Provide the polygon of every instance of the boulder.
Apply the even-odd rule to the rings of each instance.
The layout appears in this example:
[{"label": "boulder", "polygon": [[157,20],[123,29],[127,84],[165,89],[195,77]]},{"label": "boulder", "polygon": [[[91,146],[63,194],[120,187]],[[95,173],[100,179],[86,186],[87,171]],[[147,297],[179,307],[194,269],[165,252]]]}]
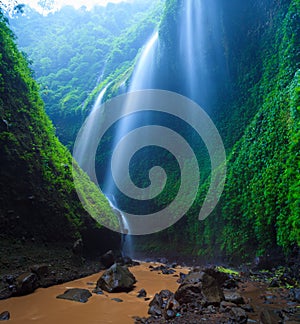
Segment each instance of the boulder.
[{"label": "boulder", "polygon": [[167,320],[175,317],[180,308],[180,306],[178,302],[175,298],[173,293],[171,291],[167,290],[162,290],[159,294],[155,294],[154,298],[152,300],[149,304],[149,307],[148,314],[155,316],[162,316]]},{"label": "boulder", "polygon": [[245,304],[245,302],[243,298],[239,293],[235,292],[226,292],[224,293],[225,297],[225,301],[239,305],[240,304]]},{"label": "boulder", "polygon": [[134,275],[130,272],[126,266],[122,266],[117,264],[113,264],[109,269],[104,272],[97,282],[97,288],[103,289],[104,290],[108,292],[127,292],[133,289],[133,287],[136,282]]},{"label": "boulder", "polygon": [[272,310],[268,310],[266,309],[261,312],[259,317],[260,321],[261,324],[269,324],[280,323],[281,321],[281,320],[280,316],[273,311]]},{"label": "boulder", "polygon": [[30,270],[31,270],[31,272],[36,274],[37,275],[39,279],[46,277],[49,275],[49,266],[46,264],[42,264],[40,265],[36,265],[32,266]]},{"label": "boulder", "polygon": [[143,298],[147,296],[147,293],[145,289],[141,289],[138,293],[137,297],[139,298]]},{"label": "boulder", "polygon": [[242,324],[246,324],[248,321],[248,317],[244,309],[237,307],[235,307],[231,309],[230,313],[231,317],[235,322],[236,323]]},{"label": "boulder", "polygon": [[18,296],[26,295],[31,293],[35,291],[39,286],[38,277],[35,273],[29,272],[21,274],[18,278],[17,276],[15,290],[13,293],[13,295]]},{"label": "boulder", "polygon": [[92,295],[89,290],[85,289],[73,288],[65,291],[64,294],[60,295],[59,294],[56,298],[60,299],[64,299],[78,302],[85,303],[88,301],[88,300]]},{"label": "boulder", "polygon": [[0,321],[5,321],[10,319],[10,313],[7,311],[5,311],[1,313],[0,316]]},{"label": "boulder", "polygon": [[96,294],[98,295],[102,295],[105,293],[102,291],[103,290],[98,287],[97,287],[91,292]]},{"label": "boulder", "polygon": [[115,258],[113,253],[110,249],[109,251],[105,253],[105,254],[100,257],[100,261],[105,268],[107,269],[111,267],[115,262]]},{"label": "boulder", "polygon": [[223,299],[224,301],[224,296],[219,284],[216,279],[206,273],[201,271],[202,272],[192,272],[188,274],[176,292],[175,295],[176,300],[181,304],[186,304],[194,302],[198,302],[204,305],[214,305],[218,306]]},{"label": "boulder", "polygon": [[290,295],[292,300],[296,302],[300,303],[300,288],[295,288],[291,290]]}]

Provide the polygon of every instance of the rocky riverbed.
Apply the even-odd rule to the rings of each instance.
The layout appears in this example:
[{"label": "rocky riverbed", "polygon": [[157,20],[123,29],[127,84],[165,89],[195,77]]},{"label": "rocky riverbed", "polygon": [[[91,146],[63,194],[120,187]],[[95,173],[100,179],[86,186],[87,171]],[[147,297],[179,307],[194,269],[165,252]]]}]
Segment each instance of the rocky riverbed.
[{"label": "rocky riverbed", "polygon": [[[0,320],[5,320],[11,323],[21,324],[37,323],[41,324],[66,323],[78,324],[89,323],[117,323],[226,323],[261,323],[265,324],[282,323],[290,324],[295,323],[300,323],[300,291],[287,283],[295,280],[287,274],[284,268],[278,268],[273,271],[233,271],[220,267],[210,266],[192,268],[175,264],[163,264],[159,262],[147,262],[130,264],[129,259],[116,262],[108,252],[102,259],[101,265],[106,264],[108,270],[103,270],[91,276],[46,288],[39,288],[29,295],[9,298],[0,301]],[[129,263],[129,267],[123,264]],[[295,287],[298,283],[294,281]]]}]

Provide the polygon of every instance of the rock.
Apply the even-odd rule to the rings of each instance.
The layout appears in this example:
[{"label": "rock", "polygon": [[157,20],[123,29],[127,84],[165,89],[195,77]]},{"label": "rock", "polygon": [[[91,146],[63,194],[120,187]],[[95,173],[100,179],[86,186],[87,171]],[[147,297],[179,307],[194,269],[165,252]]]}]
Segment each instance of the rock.
[{"label": "rock", "polygon": [[225,297],[225,301],[233,303],[238,305],[239,304],[245,304],[245,302],[243,298],[239,293],[235,292],[231,293],[233,292],[224,292]]},{"label": "rock", "polygon": [[239,306],[247,312],[250,313],[254,313],[254,310],[252,306],[248,304],[243,305]]},{"label": "rock", "polygon": [[182,284],[187,275],[181,272],[180,272],[179,276],[181,277],[176,281],[181,284],[181,282]]},{"label": "rock", "polygon": [[16,285],[15,290],[13,294],[15,296],[20,296],[29,294],[35,291],[39,286],[38,278],[36,274],[34,273],[28,272],[20,275],[16,280]]},{"label": "rock", "polygon": [[228,289],[240,288],[239,287],[237,280],[233,279],[235,278],[231,278],[227,280],[226,280],[223,285],[223,288]]},{"label": "rock", "polygon": [[14,284],[15,280],[15,277],[12,275],[8,275],[4,277],[3,280],[3,281],[9,285],[10,285]]},{"label": "rock", "polygon": [[237,307],[237,305],[233,303],[225,301],[222,301],[220,305],[220,312],[222,313],[226,313],[230,311],[233,307]]},{"label": "rock", "polygon": [[74,242],[72,249],[73,254],[76,255],[81,256],[83,253],[83,243],[82,239],[78,239],[78,240]]},{"label": "rock", "polygon": [[15,286],[10,286],[5,288],[0,291],[0,300],[6,299],[12,297],[12,296],[16,289],[15,290]]},{"label": "rock", "polygon": [[217,271],[215,267],[209,267],[211,268],[206,268],[202,270],[204,272],[215,279],[216,280],[218,285],[221,287],[223,286],[225,282],[231,279],[232,279],[229,274],[223,272]]},{"label": "rock", "polygon": [[1,313],[0,316],[0,321],[5,321],[10,319],[10,313],[7,311],[5,311]]},{"label": "rock", "polygon": [[166,275],[173,274],[176,272],[174,269],[166,268],[168,269],[164,269],[163,268],[162,273]]},{"label": "rock", "polygon": [[49,275],[49,268],[47,264],[42,264],[40,265],[35,265],[31,267],[31,272],[36,274],[37,275],[39,279],[43,278]]},{"label": "rock", "polygon": [[300,303],[300,288],[295,288],[291,290],[290,294],[292,301],[294,301]]},{"label": "rock", "polygon": [[248,317],[244,309],[237,307],[235,307],[231,309],[230,314],[232,318],[235,322],[235,323],[244,324],[244,323],[246,324],[248,320]]},{"label": "rock", "polygon": [[115,262],[115,258],[112,251],[110,250],[100,257],[100,261],[102,264],[106,269],[110,268]]},{"label": "rock", "polygon": [[65,291],[64,294],[60,295],[59,294],[56,298],[60,299],[64,299],[78,302],[85,303],[88,301],[88,300],[92,295],[89,290],[85,289],[73,288]]},{"label": "rock", "polygon": [[273,288],[280,287],[280,284],[278,279],[277,278],[273,278],[269,285],[270,288]]},{"label": "rock", "polygon": [[269,310],[263,310],[260,314],[259,318],[261,323],[262,324],[270,324],[279,323],[281,322],[281,318],[273,311]]},{"label": "rock", "polygon": [[175,317],[176,317],[176,313],[172,310],[170,310],[170,309],[166,311],[165,315],[165,319],[168,319],[166,320],[171,319]]},{"label": "rock", "polygon": [[223,299],[224,301],[224,296],[222,291],[216,279],[204,272],[190,272],[186,277],[176,292],[175,295],[176,300],[181,304],[187,304],[193,302],[199,302],[206,305],[214,305],[218,306]]},{"label": "rock", "polygon": [[98,295],[102,295],[105,293],[98,287],[97,287],[91,292],[97,294]]},{"label": "rock", "polygon": [[123,302],[123,300],[119,298],[112,298],[111,300],[121,303],[119,302]]},{"label": "rock", "polygon": [[141,289],[138,293],[137,297],[139,298],[143,298],[147,296],[147,291],[146,293],[145,289]]},{"label": "rock", "polygon": [[106,270],[97,282],[97,286],[96,287],[104,290],[108,292],[128,292],[133,289],[133,286],[136,282],[134,275],[130,272],[126,266],[121,266],[117,264],[113,264],[108,270]]},{"label": "rock", "polygon": [[159,294],[155,294],[154,298],[152,300],[149,304],[149,307],[148,314],[155,316],[162,316],[166,319],[171,319],[175,317],[177,312],[180,308],[178,301],[174,298],[174,294],[168,290],[162,290]]}]

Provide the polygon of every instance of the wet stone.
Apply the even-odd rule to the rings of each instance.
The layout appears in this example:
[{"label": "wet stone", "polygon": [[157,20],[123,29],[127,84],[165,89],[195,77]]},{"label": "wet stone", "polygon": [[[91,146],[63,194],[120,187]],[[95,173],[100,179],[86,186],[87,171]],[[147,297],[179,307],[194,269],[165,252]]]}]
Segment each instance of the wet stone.
[{"label": "wet stone", "polygon": [[31,273],[27,272],[29,273],[24,273],[17,277],[16,282],[16,289],[13,295],[20,296],[29,294],[33,292],[39,287],[38,278],[36,274],[35,273]]},{"label": "wet stone", "polygon": [[143,298],[147,296],[147,291],[146,293],[145,289],[141,289],[138,293],[137,297],[139,298]]},{"label": "wet stone", "polygon": [[65,291],[65,293],[61,295],[59,295],[55,298],[62,299],[64,299],[78,302],[85,303],[88,301],[88,300],[92,295],[89,290],[85,289],[73,288]]},{"label": "wet stone", "polygon": [[0,321],[5,321],[10,319],[10,313],[7,311],[5,311],[1,313],[0,316]]},{"label": "wet stone", "polygon": [[225,297],[225,301],[233,303],[238,305],[241,304],[245,304],[245,302],[243,298],[240,294],[236,292],[232,293],[233,292],[224,292]]},{"label": "wet stone", "polygon": [[133,289],[133,287],[136,282],[134,275],[130,272],[126,266],[121,266],[117,264],[114,264],[113,266],[104,272],[97,282],[97,288],[99,288],[108,292],[128,292]]},{"label": "wet stone", "polygon": [[97,287],[91,292],[98,295],[102,295],[105,293],[102,291],[103,290],[98,287]]}]

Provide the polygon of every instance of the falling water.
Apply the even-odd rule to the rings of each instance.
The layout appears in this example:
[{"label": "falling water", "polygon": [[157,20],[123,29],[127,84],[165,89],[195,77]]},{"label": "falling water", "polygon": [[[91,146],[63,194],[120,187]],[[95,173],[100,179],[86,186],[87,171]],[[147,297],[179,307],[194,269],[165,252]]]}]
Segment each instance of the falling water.
[{"label": "falling water", "polygon": [[183,94],[199,103],[205,109],[210,105],[215,95],[215,87],[216,81],[224,71],[223,70],[225,57],[224,57],[222,45],[222,36],[221,15],[215,1],[208,2],[204,0],[189,0],[184,2],[179,33],[180,37],[179,42],[179,54],[182,76],[181,82]]},{"label": "falling water", "polygon": [[155,58],[158,45],[158,32],[156,31],[151,37],[146,44],[144,48],[137,64],[134,70],[131,80],[129,91],[132,91],[144,89],[149,89],[153,87],[153,81],[155,73]]},{"label": "falling water", "polygon": [[[83,171],[84,170],[87,174],[91,175],[92,166],[91,165],[91,160],[89,154],[90,149],[91,145],[91,142],[95,140],[94,133],[95,135],[95,128],[98,122],[97,119],[93,118],[95,111],[99,109],[101,105],[104,95],[109,85],[109,84],[102,89],[98,96],[86,121],[86,125],[83,132],[79,138],[76,146],[76,150],[73,152],[73,156]],[[94,181],[96,179],[90,179]]]},{"label": "falling water", "polygon": [[[156,51],[158,44],[158,32],[155,32],[150,38],[143,49],[142,52],[133,72],[130,82],[129,91],[133,91],[150,88],[153,86],[153,79],[155,71],[155,57]],[[112,179],[109,179],[104,185],[102,189],[106,196],[111,200],[110,202],[114,209],[118,210],[121,217],[121,225],[123,236],[123,248],[122,246],[123,253],[133,258],[133,236],[129,234],[131,233],[130,228],[131,227],[128,221],[122,212],[118,208],[118,204],[115,199],[114,194],[114,184]],[[122,134],[126,134],[132,125],[127,122],[121,122],[115,135],[115,138],[119,138]],[[123,166],[119,165],[119,169],[114,171],[114,173],[122,172],[122,167]],[[130,104],[130,102],[127,102],[123,109],[125,113],[127,108]]]},{"label": "falling water", "polygon": [[126,218],[122,212],[116,207],[116,204],[115,197],[112,195],[107,194],[106,196],[107,196],[109,203],[112,208],[119,217],[120,226],[122,234],[122,253],[123,257],[126,256],[133,258],[133,246],[132,237],[130,234],[130,228]]}]

